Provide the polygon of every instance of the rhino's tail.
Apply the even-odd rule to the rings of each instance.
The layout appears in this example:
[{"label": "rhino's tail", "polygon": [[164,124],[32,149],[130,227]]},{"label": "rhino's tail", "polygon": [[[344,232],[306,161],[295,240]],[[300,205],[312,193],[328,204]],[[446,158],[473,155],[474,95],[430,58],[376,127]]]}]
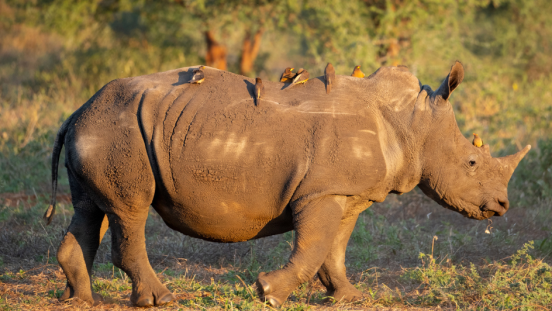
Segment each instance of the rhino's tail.
[{"label": "rhino's tail", "polygon": [[43,217],[48,226],[52,220],[55,213],[57,187],[58,171],[59,160],[62,148],[64,144],[65,137],[71,117],[63,123],[60,129],[57,134],[54,144],[52,155],[52,193],[51,202]]}]

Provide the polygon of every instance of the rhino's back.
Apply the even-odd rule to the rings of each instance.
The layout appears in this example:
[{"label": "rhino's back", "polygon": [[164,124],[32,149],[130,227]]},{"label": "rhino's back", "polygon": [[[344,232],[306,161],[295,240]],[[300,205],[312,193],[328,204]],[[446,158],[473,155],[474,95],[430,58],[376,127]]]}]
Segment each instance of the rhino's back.
[{"label": "rhino's back", "polygon": [[[221,197],[234,197],[257,206],[267,206],[267,201],[281,209],[291,198],[298,184],[310,169],[309,180],[315,180],[319,191],[323,188],[341,191],[355,183],[350,192],[356,192],[380,180],[378,176],[386,173],[381,167],[383,160],[379,146],[376,123],[371,118],[370,111],[357,95],[364,89],[349,77],[341,77],[337,84],[342,83],[341,91],[335,84],[332,93],[327,95],[322,81],[315,77],[306,85],[292,86],[264,80],[265,92],[259,107],[255,106],[253,96],[254,80],[226,72],[208,68],[206,72],[206,80],[202,85],[177,84],[168,92],[162,89],[150,89],[145,93],[141,113],[145,131],[163,186],[172,196],[195,197],[189,193],[212,193],[214,201],[222,201]],[[181,82],[187,82],[192,71],[180,70],[179,77]]]},{"label": "rhino's back", "polygon": [[385,175],[384,159],[379,146],[377,122],[361,95],[367,91],[359,79],[339,76],[330,94],[326,94],[323,82],[317,78],[311,79],[306,85],[292,86],[265,81],[265,93],[259,107],[255,106],[253,99],[254,80],[211,68],[206,69],[206,81],[199,86],[186,83],[191,77],[192,69],[184,68],[151,75],[118,80],[109,84],[85,105],[79,117],[81,123],[96,127],[98,131],[111,136],[109,144],[123,147],[129,144],[139,144],[146,151],[156,182],[156,207],[161,214],[175,220],[174,226],[185,221],[187,227],[197,231],[206,227],[213,228],[235,226],[228,218],[232,216],[236,223],[249,223],[256,232],[269,221],[281,215],[291,201],[328,194],[357,195],[378,187]]}]

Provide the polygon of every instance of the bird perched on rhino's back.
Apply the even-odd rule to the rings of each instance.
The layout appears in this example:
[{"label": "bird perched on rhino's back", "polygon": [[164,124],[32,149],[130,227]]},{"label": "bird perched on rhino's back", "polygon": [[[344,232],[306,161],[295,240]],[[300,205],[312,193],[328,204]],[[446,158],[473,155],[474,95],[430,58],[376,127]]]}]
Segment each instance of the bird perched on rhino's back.
[{"label": "bird perched on rhino's back", "polygon": [[365,74],[361,71],[360,66],[355,66],[355,67],[352,74],[351,75],[351,76],[359,78],[364,78],[365,76]]},{"label": "bird perched on rhino's back", "polygon": [[256,77],[255,92],[255,100],[256,106],[259,106],[260,104],[260,100],[263,94],[264,88],[261,78]]},{"label": "bird perched on rhino's back", "polygon": [[308,71],[302,68],[300,68],[297,73],[297,75],[293,78],[292,83],[292,84],[296,85],[297,84],[303,84],[307,82],[309,78],[309,74]]},{"label": "bird perched on rhino's back", "polygon": [[482,140],[478,135],[479,134],[473,133],[474,137],[472,142],[474,146],[479,147],[481,147],[483,145],[483,141]]},{"label": "bird perched on rhino's back", "polygon": [[326,89],[326,93],[329,94],[331,90],[332,84],[334,83],[335,79],[335,70],[332,64],[330,63],[328,63],[325,69],[325,75]]},{"label": "bird perched on rhino's back", "polygon": [[283,72],[281,77],[280,82],[288,83],[292,82],[292,81],[296,74],[292,72],[295,69],[291,67],[287,67],[284,72]]},{"label": "bird perched on rhino's back", "polygon": [[204,71],[205,66],[200,66],[199,68],[193,71],[193,75],[189,83],[194,84],[201,84],[205,79]]}]

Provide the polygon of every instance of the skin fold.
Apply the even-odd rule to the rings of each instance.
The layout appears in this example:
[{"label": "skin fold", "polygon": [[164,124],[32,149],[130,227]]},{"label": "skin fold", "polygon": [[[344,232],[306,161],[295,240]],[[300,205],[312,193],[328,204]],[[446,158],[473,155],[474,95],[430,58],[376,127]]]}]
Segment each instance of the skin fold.
[{"label": "skin fold", "polygon": [[59,132],[54,148],[53,167],[54,183],[57,176],[57,163],[62,144],[66,147],[66,160],[75,214],[58,251],[58,260],[67,277],[67,288],[61,299],[77,298],[95,304],[102,298],[92,293],[90,281],[91,267],[99,244],[108,226],[112,229],[112,256],[114,265],[125,271],[132,280],[131,302],[138,306],[162,305],[175,298],[158,279],[148,261],[145,245],[145,222],[151,204],[169,227],[190,236],[216,242],[239,242],[296,230],[295,248],[283,269],[260,274],[257,281],[260,297],[274,306],[280,306],[294,289],[317,274],[330,295],[339,300],[356,300],[363,295],[348,282],[344,263],[346,246],[359,214],[374,202],[382,202],[389,193],[405,193],[417,186],[441,205],[476,220],[504,214],[508,208],[507,183],[513,171],[530,146],[510,157],[492,158],[487,145],[476,148],[460,133],[448,97],[463,79],[463,66],[457,62],[436,92],[424,85],[404,67],[383,67],[367,78],[336,75],[330,94],[326,94],[324,77],[311,79],[301,88],[284,88],[284,83],[264,81],[263,106],[254,106],[254,80],[208,67],[204,69],[205,81],[200,85],[188,84],[196,66],[138,77],[114,80],[105,86],[65,121]]}]

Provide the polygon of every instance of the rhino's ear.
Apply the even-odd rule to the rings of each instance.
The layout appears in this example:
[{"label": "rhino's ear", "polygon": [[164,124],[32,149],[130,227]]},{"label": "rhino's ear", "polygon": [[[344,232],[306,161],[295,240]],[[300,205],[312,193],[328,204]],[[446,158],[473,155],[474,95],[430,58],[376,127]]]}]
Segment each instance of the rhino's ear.
[{"label": "rhino's ear", "polygon": [[447,77],[435,92],[434,95],[437,96],[441,96],[444,100],[448,100],[452,93],[462,81],[464,77],[464,70],[462,64],[458,61],[456,61]]}]

